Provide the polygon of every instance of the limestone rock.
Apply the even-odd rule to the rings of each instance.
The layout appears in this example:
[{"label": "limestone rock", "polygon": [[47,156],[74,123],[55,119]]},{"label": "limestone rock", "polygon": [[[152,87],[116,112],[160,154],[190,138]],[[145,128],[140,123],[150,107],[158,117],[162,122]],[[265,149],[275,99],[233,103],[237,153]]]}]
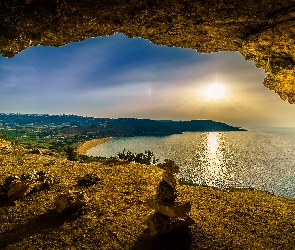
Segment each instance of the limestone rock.
[{"label": "limestone rock", "polygon": [[176,176],[173,172],[165,171],[163,174],[162,179],[170,185],[171,187],[176,188],[176,186],[178,183],[177,177]]},{"label": "limestone rock", "polygon": [[14,180],[9,186],[9,190],[7,194],[8,198],[10,201],[14,201],[22,198],[26,196],[33,191],[35,184],[36,183],[32,180],[28,180],[22,181],[18,180]]},{"label": "limestone rock", "polygon": [[174,201],[176,199],[177,195],[177,191],[175,187],[170,184],[167,180],[162,180],[159,184],[157,190],[157,194],[156,198],[163,200],[169,200]]},{"label": "limestone rock", "polygon": [[67,193],[63,193],[58,195],[56,199],[56,209],[59,214],[65,213],[83,206],[87,203],[88,199],[89,200],[85,192],[81,191],[70,191]]},{"label": "limestone rock", "polygon": [[164,162],[165,163],[160,163],[156,165],[167,172],[173,173],[177,174],[179,172],[179,168],[175,163],[175,162],[169,159],[165,159]]},{"label": "limestone rock", "polygon": [[37,173],[39,176],[39,181],[43,183],[44,184],[43,187],[45,186],[49,186],[53,184],[54,182],[53,178],[49,173],[42,171],[41,171]]},{"label": "limestone rock", "polygon": [[148,220],[148,224],[151,236],[166,234],[174,231],[183,229],[194,223],[194,222],[191,218],[187,216],[183,217],[172,217],[172,218],[166,215],[159,213],[154,213]]},{"label": "limestone rock", "polygon": [[157,199],[164,200],[170,200],[174,201],[177,196],[177,193],[176,186],[178,182],[175,173],[177,173],[179,169],[178,166],[176,166],[174,162],[166,159],[164,164],[158,164],[157,166],[163,169],[164,169],[164,171],[161,182],[159,184],[157,190]]},{"label": "limestone rock", "polygon": [[191,208],[191,205],[189,201],[184,202],[180,202],[166,201],[154,199],[149,199],[151,200],[147,200],[147,204],[157,212],[170,217],[183,217],[187,215]]},{"label": "limestone rock", "polygon": [[28,173],[19,175],[13,175],[9,176],[5,179],[4,184],[1,188],[1,192],[6,194],[8,196],[9,200],[13,201],[24,197],[31,193],[33,191],[39,191],[43,189],[45,187],[49,186],[53,184],[53,180],[52,176],[48,173],[41,171],[39,172],[33,171]]},{"label": "limestone rock", "polygon": [[282,99],[295,104],[295,90],[294,86],[295,76],[295,39],[294,35],[295,25],[295,7],[293,2],[289,0],[276,1],[272,0],[256,1],[250,0],[212,1],[196,0],[192,1],[182,0],[158,1],[99,1],[95,0],[81,1],[67,1],[47,0],[45,5],[43,1],[18,1],[0,1],[0,54],[7,57],[11,57],[30,46],[45,45],[58,46],[92,37],[111,35],[117,32],[125,34],[129,37],[141,37],[159,45],[174,46],[194,49],[202,53],[225,51],[239,51],[248,60],[253,60],[257,67],[265,68],[267,75],[263,85],[276,92]]},{"label": "limestone rock", "polygon": [[19,176],[20,179],[23,180],[32,180],[36,181],[40,180],[40,175],[36,172],[38,171],[33,170],[32,172],[24,173],[20,175]]},{"label": "limestone rock", "polygon": [[20,177],[16,175],[10,175],[12,176],[7,176],[9,177],[5,178],[4,184],[3,187],[7,192],[9,189],[9,187],[12,182],[16,180],[20,180]]}]

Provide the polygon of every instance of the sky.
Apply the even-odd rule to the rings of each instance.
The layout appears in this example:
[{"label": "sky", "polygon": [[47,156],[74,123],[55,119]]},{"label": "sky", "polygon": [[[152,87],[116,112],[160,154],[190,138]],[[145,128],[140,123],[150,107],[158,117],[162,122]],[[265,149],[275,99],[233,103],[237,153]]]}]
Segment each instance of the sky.
[{"label": "sky", "polygon": [[[11,58],[0,57],[0,112],[6,113],[63,114],[71,114],[87,116],[116,118],[121,117],[132,117],[158,119],[189,120],[196,119],[209,119],[247,128],[258,126],[272,126],[295,127],[295,106],[281,100],[277,94],[263,86],[263,80],[266,75],[263,69],[257,69],[253,61],[246,61],[239,52],[225,52],[202,54],[193,49],[159,46],[141,38],[128,38],[122,34],[116,34],[111,36],[92,38],[58,47],[49,47],[39,46],[31,47]],[[208,93],[208,87],[218,83],[221,89],[217,98]]]}]

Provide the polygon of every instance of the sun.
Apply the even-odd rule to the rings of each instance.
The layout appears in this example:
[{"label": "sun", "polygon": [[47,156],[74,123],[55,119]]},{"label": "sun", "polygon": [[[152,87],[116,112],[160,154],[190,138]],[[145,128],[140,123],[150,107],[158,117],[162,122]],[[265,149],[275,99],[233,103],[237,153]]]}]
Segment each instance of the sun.
[{"label": "sun", "polygon": [[208,98],[218,100],[223,98],[225,94],[225,90],[224,86],[219,83],[214,83],[210,85],[206,88],[206,95]]}]

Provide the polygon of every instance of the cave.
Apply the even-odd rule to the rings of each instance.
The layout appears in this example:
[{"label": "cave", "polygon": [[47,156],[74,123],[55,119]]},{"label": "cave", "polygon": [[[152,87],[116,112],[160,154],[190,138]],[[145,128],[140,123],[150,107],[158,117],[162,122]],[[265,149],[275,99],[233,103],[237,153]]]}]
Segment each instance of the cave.
[{"label": "cave", "polygon": [[83,1],[73,0],[12,0],[0,2],[0,53],[5,57],[11,57],[31,46],[61,46],[73,42],[83,40],[90,37],[107,36],[117,33],[121,33],[131,37],[139,37],[147,39],[158,45],[174,46],[194,49],[201,53],[207,53],[223,51],[239,51],[246,60],[253,60],[258,68],[263,68],[267,74],[263,84],[268,88],[276,92],[282,100],[286,100],[291,104],[295,103],[295,16],[295,4],[291,1],[283,0],[279,1],[265,0],[260,1],[248,0],[244,1],[234,0],[207,1],[203,0],[141,0],[123,1],[111,0],[105,1],[87,0]]}]

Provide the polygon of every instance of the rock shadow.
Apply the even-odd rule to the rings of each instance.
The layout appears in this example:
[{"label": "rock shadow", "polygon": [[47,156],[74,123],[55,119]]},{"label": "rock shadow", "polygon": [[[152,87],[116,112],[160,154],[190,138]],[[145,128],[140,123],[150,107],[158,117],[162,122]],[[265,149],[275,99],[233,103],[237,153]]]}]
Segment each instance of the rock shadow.
[{"label": "rock shadow", "polygon": [[184,229],[175,231],[164,235],[160,235],[152,237],[149,236],[149,229],[146,229],[143,233],[138,239],[135,243],[132,248],[132,250],[187,250],[191,249],[192,241],[192,237],[191,233],[190,228],[186,228]]},{"label": "rock shadow", "polygon": [[12,201],[9,201],[8,198],[3,199],[5,198],[1,199],[0,202],[0,207],[4,207],[13,206],[16,204]]},{"label": "rock shadow", "polygon": [[19,225],[10,230],[5,232],[0,235],[0,249],[4,249],[10,245],[18,242],[37,233],[40,233],[42,230],[56,228],[64,224],[66,220],[68,220],[69,216],[67,215],[61,215],[57,214],[55,208],[54,210],[50,210],[47,212],[35,218],[29,220],[24,224]]}]

